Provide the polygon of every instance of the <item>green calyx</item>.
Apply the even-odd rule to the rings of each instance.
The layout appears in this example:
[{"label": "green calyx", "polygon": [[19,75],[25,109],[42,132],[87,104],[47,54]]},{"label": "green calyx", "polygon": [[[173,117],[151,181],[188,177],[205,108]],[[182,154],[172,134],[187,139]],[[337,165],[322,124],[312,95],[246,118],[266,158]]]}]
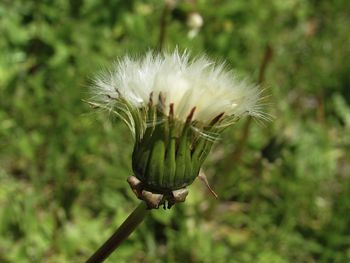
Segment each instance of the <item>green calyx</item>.
[{"label": "green calyx", "polygon": [[[147,117],[149,126],[145,129],[143,136],[135,144],[132,159],[132,165],[135,175],[149,191],[165,194],[175,190],[183,188],[191,184],[198,175],[201,167],[209,152],[213,144],[213,140],[209,140],[193,128],[192,118],[195,108],[190,112],[186,122],[182,122],[174,118],[172,105],[171,104],[169,116],[165,116],[162,111],[151,105],[148,109]],[[216,132],[212,126],[203,129],[212,132]]]}]

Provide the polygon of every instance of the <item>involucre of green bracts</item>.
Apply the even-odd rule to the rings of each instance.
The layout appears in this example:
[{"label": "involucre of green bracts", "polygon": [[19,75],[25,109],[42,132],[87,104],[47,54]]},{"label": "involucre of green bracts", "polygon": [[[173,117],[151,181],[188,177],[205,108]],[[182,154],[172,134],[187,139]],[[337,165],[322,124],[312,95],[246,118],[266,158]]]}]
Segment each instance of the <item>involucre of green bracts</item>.
[{"label": "involucre of green bracts", "polygon": [[142,139],[135,144],[132,161],[133,170],[137,178],[152,191],[161,193],[179,189],[191,184],[198,175],[201,167],[210,150],[213,142],[205,138],[193,130],[188,123],[181,123],[173,119],[167,119],[161,123],[148,127]]},{"label": "involucre of green bracts", "polygon": [[177,139],[173,131],[175,129],[174,128],[170,130],[169,135],[169,139],[167,144],[165,158],[164,162],[165,164],[162,185],[165,188],[171,188],[174,184],[175,175],[176,169],[176,145]]}]

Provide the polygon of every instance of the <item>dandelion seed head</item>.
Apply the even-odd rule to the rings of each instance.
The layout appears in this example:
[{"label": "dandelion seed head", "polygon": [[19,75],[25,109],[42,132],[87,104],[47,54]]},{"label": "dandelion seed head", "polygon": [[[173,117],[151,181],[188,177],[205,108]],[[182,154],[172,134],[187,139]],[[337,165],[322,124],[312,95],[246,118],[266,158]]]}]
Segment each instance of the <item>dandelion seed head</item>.
[{"label": "dandelion seed head", "polygon": [[203,55],[190,60],[190,53],[176,50],[172,53],[168,52],[160,54],[149,52],[141,58],[126,56],[116,61],[112,68],[100,74],[95,78],[93,88],[94,100],[101,103],[106,107],[116,107],[118,99],[122,99],[134,107],[139,109],[148,106],[151,94],[154,105],[158,105],[162,95],[164,105],[163,110],[166,116],[169,112],[170,104],[173,104],[175,118],[184,122],[192,108],[196,108],[193,119],[206,125],[219,114],[224,113],[225,117],[235,116],[239,118],[245,115],[251,115],[257,117],[263,117],[259,104],[261,96],[257,86],[251,84],[246,80],[239,80],[232,71],[227,71],[224,63],[216,64]]},{"label": "dandelion seed head", "polygon": [[[189,52],[180,52],[176,49],[174,52],[156,53],[149,52],[143,56],[138,58],[126,56],[116,61],[111,68],[97,75],[93,82],[92,89],[93,96],[90,100],[89,104],[117,115],[129,128],[134,135],[135,141],[132,157],[132,165],[135,176],[142,184],[145,190],[154,192],[155,196],[163,195],[165,200],[172,204],[178,191],[191,184],[198,175],[202,164],[208,155],[213,144],[218,138],[223,129],[237,122],[241,117],[249,115],[261,120],[270,118],[263,110],[262,94],[257,85],[253,85],[249,81],[240,79],[222,63],[215,63],[205,56],[191,58]],[[142,196],[143,191],[138,194],[138,198],[147,198]]]}]

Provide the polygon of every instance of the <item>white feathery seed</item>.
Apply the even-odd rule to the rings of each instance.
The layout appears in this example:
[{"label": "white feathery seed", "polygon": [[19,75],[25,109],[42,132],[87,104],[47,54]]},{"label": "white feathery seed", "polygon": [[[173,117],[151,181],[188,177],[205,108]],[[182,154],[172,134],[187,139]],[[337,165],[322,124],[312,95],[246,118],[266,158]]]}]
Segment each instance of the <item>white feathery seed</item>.
[{"label": "white feathery seed", "polygon": [[[226,70],[224,63],[216,64],[204,56],[191,59],[188,52],[181,53],[177,50],[171,53],[155,54],[151,52],[140,58],[133,58],[126,56],[118,60],[111,69],[98,75],[94,80],[92,87],[93,101],[106,108],[117,112],[121,110],[128,116],[128,107],[141,109],[147,106],[152,95],[153,104],[159,104],[159,93],[164,100],[164,115],[169,115],[170,104],[173,104],[174,116],[177,120],[184,122],[193,108],[195,108],[192,120],[205,125],[209,124],[217,115],[223,114],[223,118],[236,120],[246,115],[262,118],[267,118],[261,109],[261,92],[256,85],[251,84],[244,80],[240,80],[230,71]],[[131,116],[126,121],[131,129],[135,129]],[[128,106],[124,105],[123,101],[127,102]]]}]

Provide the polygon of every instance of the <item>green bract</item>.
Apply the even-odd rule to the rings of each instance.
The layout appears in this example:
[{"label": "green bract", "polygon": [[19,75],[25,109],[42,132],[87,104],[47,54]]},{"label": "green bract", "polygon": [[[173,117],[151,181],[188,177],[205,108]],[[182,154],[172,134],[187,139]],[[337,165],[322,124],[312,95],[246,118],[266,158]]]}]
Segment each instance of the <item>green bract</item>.
[{"label": "green bract", "polygon": [[[132,161],[133,169],[136,177],[150,190],[161,193],[182,188],[191,184],[198,175],[202,164],[207,156],[213,143],[213,139],[210,140],[201,133],[196,130],[192,122],[192,118],[195,108],[193,108],[189,114],[185,123],[174,118],[173,111],[173,106],[171,105],[169,114],[167,116],[155,106],[149,105],[146,110],[148,127],[146,129],[143,136],[135,142]],[[213,123],[205,129],[212,133],[217,132],[221,129]],[[222,115],[212,121],[218,123]]]}]

